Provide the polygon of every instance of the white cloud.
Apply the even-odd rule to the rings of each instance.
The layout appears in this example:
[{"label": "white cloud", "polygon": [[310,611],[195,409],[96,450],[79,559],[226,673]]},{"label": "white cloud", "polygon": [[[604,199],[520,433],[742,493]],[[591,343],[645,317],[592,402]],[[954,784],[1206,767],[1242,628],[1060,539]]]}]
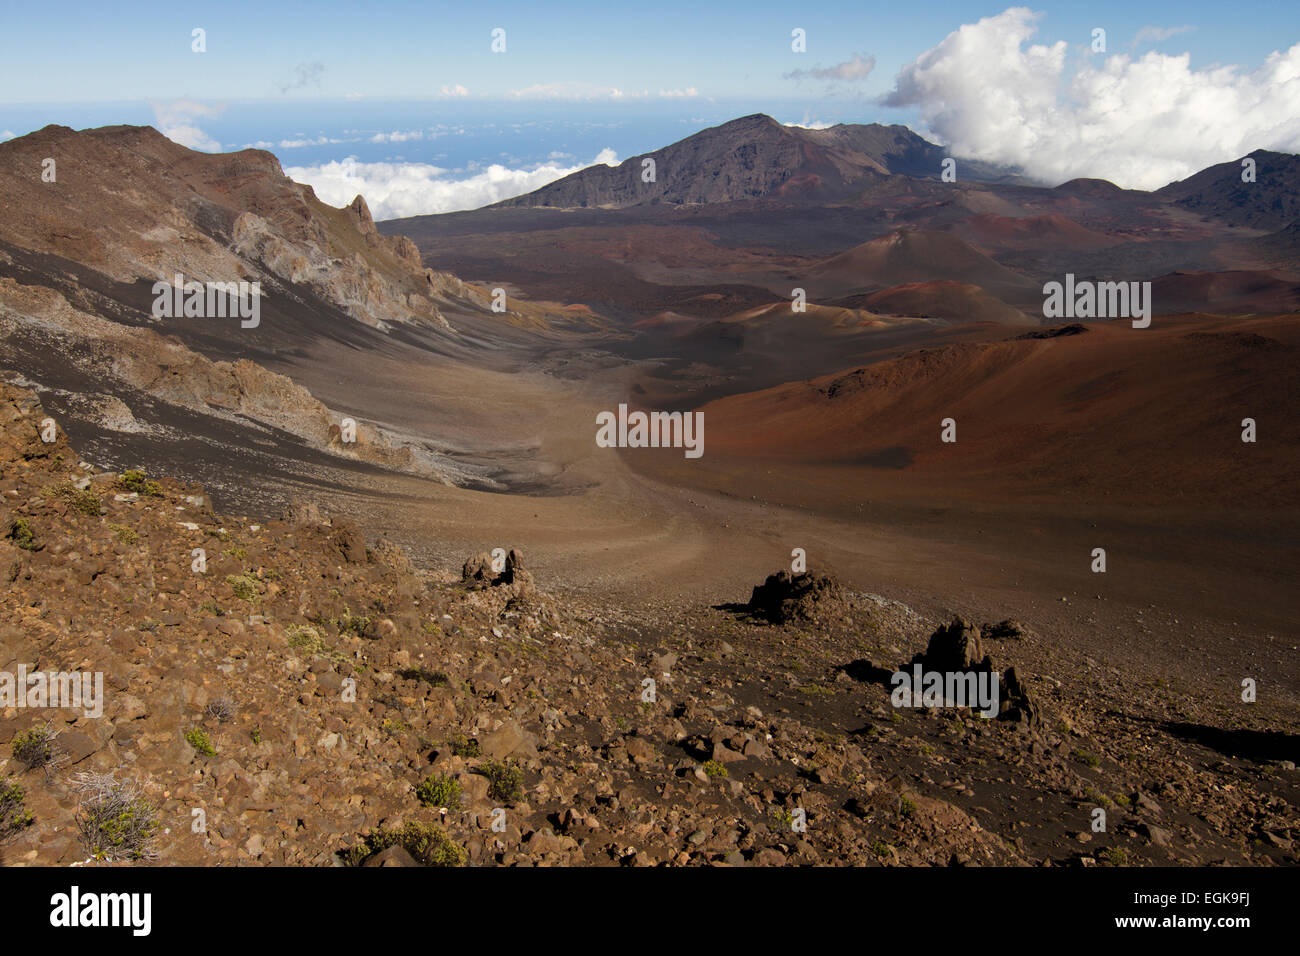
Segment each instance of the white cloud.
[{"label": "white cloud", "polygon": [[506,97],[513,99],[528,99],[619,100],[627,98],[643,98],[649,95],[648,91],[630,92],[614,87],[602,87],[579,83],[557,83],[533,84],[524,88],[508,91]]},{"label": "white cloud", "polygon": [[658,96],[665,98],[693,98],[699,95],[697,88],[693,87],[689,87],[684,90],[678,89],[662,90],[658,91]]},{"label": "white cloud", "polygon": [[251,148],[268,150],[275,149],[292,149],[344,143],[357,141],[357,137],[341,138],[332,138],[323,136],[312,139],[286,139],[275,142],[263,140],[245,144],[242,148]]},{"label": "white cloud", "polygon": [[443,85],[441,88],[441,95],[445,97],[462,97],[466,96],[470,93],[467,88],[457,82],[456,84],[449,85]]},{"label": "white cloud", "polygon": [[363,98],[363,94],[359,92],[350,92],[344,95],[344,99],[351,102],[357,101]]},{"label": "white cloud", "polygon": [[0,142],[15,138],[15,134],[10,130],[7,129],[0,133]]},{"label": "white cloud", "polygon": [[810,115],[806,110],[802,122],[796,122],[784,123],[783,125],[789,127],[794,127],[813,130],[822,130],[827,129],[837,124],[825,121],[811,119]]},{"label": "white cloud", "polygon": [[471,209],[531,191],[588,166],[597,164],[616,165],[617,155],[606,147],[591,164],[562,167],[553,162],[530,169],[512,169],[496,163],[480,170],[454,171],[422,163],[364,163],[354,157],[313,166],[286,168],[286,173],[291,179],[311,185],[321,200],[336,206],[346,205],[358,194],[364,195],[376,220]]},{"label": "white cloud", "polygon": [[387,133],[377,133],[370,138],[370,142],[375,143],[399,143],[411,141],[419,141],[425,139],[425,133],[421,130],[410,130],[408,131],[394,131]]},{"label": "white cloud", "polygon": [[1144,26],[1137,33],[1133,42],[1134,47],[1147,42],[1161,42],[1174,36],[1191,31],[1194,27],[1185,25],[1176,27],[1166,28],[1154,26]]},{"label": "white cloud", "polygon": [[1253,73],[1230,65],[1191,70],[1189,54],[1170,56],[1151,51],[1139,58],[1118,54],[1101,59],[1088,57],[1067,73],[1067,44],[1029,45],[1040,15],[1020,6],[958,29],[900,71],[886,105],[917,107],[926,125],[958,155],[1024,168],[1027,173],[1052,183],[1083,176],[1107,178],[1124,187],[1156,188],[1218,162],[1232,160],[1260,147],[1300,152],[1300,44],[1273,54]]},{"label": "white cloud", "polygon": [[807,78],[834,81],[855,81],[867,78],[873,70],[876,64],[874,56],[865,56],[856,53],[850,60],[825,68],[800,69],[784,74],[784,78],[800,80]]},{"label": "white cloud", "polygon": [[322,136],[312,139],[290,139],[282,140],[278,143],[279,148],[291,149],[336,144],[344,142],[344,140]]},{"label": "white cloud", "polygon": [[159,131],[174,142],[191,149],[212,152],[221,152],[221,144],[202,131],[197,125],[197,120],[217,116],[225,107],[211,106],[184,99],[167,103],[156,103],[152,106]]}]

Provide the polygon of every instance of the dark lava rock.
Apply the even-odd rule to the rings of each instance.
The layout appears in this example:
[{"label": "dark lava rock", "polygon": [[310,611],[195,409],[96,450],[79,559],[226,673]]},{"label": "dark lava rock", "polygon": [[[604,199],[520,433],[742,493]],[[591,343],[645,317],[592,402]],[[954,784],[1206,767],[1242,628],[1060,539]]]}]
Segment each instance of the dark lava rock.
[{"label": "dark lava rock", "polygon": [[1031,728],[1040,724],[1040,713],[1028,690],[1020,681],[1014,667],[1009,667],[1001,676],[1002,689],[999,719],[1022,723]]},{"label": "dark lava rock", "polygon": [[982,652],[980,631],[973,623],[956,616],[949,624],[940,626],[931,636],[927,649],[921,660],[926,669],[945,672],[991,669],[991,664]]},{"label": "dark lava rock", "polygon": [[754,588],[748,606],[749,611],[774,623],[781,624],[796,620],[818,622],[844,616],[852,606],[837,581],[831,576],[814,572],[794,574],[784,570],[768,577],[764,583]]},{"label": "dark lava rock", "polygon": [[533,583],[532,575],[524,567],[522,552],[512,547],[507,556],[504,571],[498,580],[494,583],[527,585]]},{"label": "dark lava rock", "polygon": [[1015,337],[1020,340],[1047,339],[1082,334],[1089,331],[1086,326],[1077,323],[1067,325],[1032,331]]},{"label": "dark lava rock", "polygon": [[[940,626],[931,636],[926,652],[915,657],[911,663],[920,663],[925,670],[946,673],[966,672],[987,673],[995,670],[991,657],[983,653],[981,642],[981,631],[965,618],[955,617],[949,624]],[[1040,720],[1039,709],[1012,666],[999,675],[999,719],[1020,723],[1028,727],[1036,726]],[[998,629],[1016,626],[1016,622],[1008,620],[992,627]],[[984,630],[987,636],[991,628],[987,625]]]},{"label": "dark lava rock", "polygon": [[1007,619],[996,624],[985,624],[980,631],[982,640],[997,639],[1018,639],[1023,638],[1032,633],[1027,626],[1014,619]]}]

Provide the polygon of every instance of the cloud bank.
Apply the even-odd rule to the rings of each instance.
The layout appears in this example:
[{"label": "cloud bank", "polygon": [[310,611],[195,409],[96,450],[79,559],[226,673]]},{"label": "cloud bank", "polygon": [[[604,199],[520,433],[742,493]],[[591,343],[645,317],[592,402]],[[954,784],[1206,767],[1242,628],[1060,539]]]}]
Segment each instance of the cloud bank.
[{"label": "cloud bank", "polygon": [[1189,55],[1171,56],[1152,51],[1136,59],[1126,55],[1085,55],[1078,65],[1067,71],[1067,43],[1031,44],[1040,14],[1020,6],[961,27],[900,71],[885,105],[917,108],[927,127],[957,155],[1023,168],[1027,174],[1052,183],[1084,176],[1107,178],[1124,187],[1151,189],[1262,147],[1300,153],[1300,44],[1272,54],[1252,73],[1235,66],[1215,66],[1192,70]]},{"label": "cloud bank", "polygon": [[799,69],[783,75],[785,79],[801,80],[805,78],[832,81],[853,81],[866,79],[874,69],[876,62],[875,57],[856,54],[849,60],[826,68]]},{"label": "cloud bank", "polygon": [[285,172],[291,179],[311,185],[322,200],[336,206],[346,205],[358,194],[363,195],[376,220],[471,209],[531,191],[594,164],[616,165],[617,157],[613,150],[606,148],[590,163],[564,167],[552,162],[529,169],[513,169],[497,164],[479,170],[453,171],[422,163],[364,163],[354,157],[313,166],[288,167]]},{"label": "cloud bank", "polygon": [[174,142],[191,149],[212,152],[221,152],[221,144],[201,130],[196,124],[199,119],[214,117],[222,112],[222,107],[208,106],[194,101],[182,99],[167,103],[152,104],[158,131]]}]

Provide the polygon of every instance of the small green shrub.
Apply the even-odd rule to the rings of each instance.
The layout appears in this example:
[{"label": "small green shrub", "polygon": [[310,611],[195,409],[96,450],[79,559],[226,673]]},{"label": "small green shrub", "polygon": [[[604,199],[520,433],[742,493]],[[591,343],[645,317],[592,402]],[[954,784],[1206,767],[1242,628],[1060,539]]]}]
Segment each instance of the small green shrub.
[{"label": "small green shrub", "polygon": [[489,797],[503,803],[515,803],[523,797],[523,774],[520,768],[510,763],[495,761],[490,761],[476,768],[475,772],[487,778],[489,785]]},{"label": "small green shrub", "polygon": [[1089,786],[1084,789],[1084,797],[1103,808],[1109,808],[1112,804],[1111,799],[1107,796],[1094,788]]},{"label": "small green shrub", "polygon": [[32,823],[33,818],[25,808],[25,791],[18,783],[5,780],[0,782],[0,842],[12,837]]},{"label": "small green shrub", "polygon": [[481,748],[477,738],[469,738],[463,735],[458,735],[450,739],[449,744],[454,755],[468,759],[472,759],[481,756]]},{"label": "small green shrub", "polygon": [[358,637],[367,637],[372,631],[374,625],[371,617],[359,615],[353,615],[349,609],[345,609],[344,613],[336,622],[340,634],[354,633]]},{"label": "small green shrub", "polygon": [[1128,862],[1127,853],[1123,848],[1117,847],[1108,847],[1100,852],[1099,857],[1106,863],[1112,866],[1125,866]]},{"label": "small green shrub", "polygon": [[459,782],[447,775],[443,774],[427,778],[416,789],[417,798],[424,806],[454,808],[459,807],[463,796],[463,790]]},{"label": "small green shrub", "polygon": [[135,530],[120,524],[111,524],[108,526],[120,542],[127,545],[133,545],[138,543],[140,539],[139,535]]},{"label": "small green shrub", "polygon": [[399,829],[378,828],[343,854],[345,864],[352,866],[359,866],[372,856],[396,845],[400,845],[418,862],[426,866],[441,867],[456,867],[465,865],[468,858],[467,852],[448,837],[444,831],[432,825],[411,821]]},{"label": "small green shrub", "polygon": [[226,577],[226,581],[231,587],[236,597],[251,604],[257,601],[260,591],[260,583],[252,574],[245,573],[238,575],[230,575]]},{"label": "small green shrub", "polygon": [[328,651],[328,646],[314,627],[303,625],[290,625],[286,630],[287,639],[290,647],[311,655],[324,654]]},{"label": "small green shrub", "polygon": [[906,819],[912,818],[915,814],[917,808],[915,802],[907,796],[901,796],[899,802],[899,814]]},{"label": "small green shrub", "polygon": [[48,766],[54,762],[58,749],[55,741],[57,734],[48,725],[34,726],[14,736],[12,743],[12,756],[23,764],[28,770]]},{"label": "small green shrub", "polygon": [[712,759],[704,762],[703,767],[705,774],[711,778],[725,778],[729,775],[726,766],[718,761]]},{"label": "small green shrub", "polygon": [[17,547],[30,551],[36,550],[35,543],[35,537],[26,518],[19,517],[12,521],[6,537],[14,542]]},{"label": "small green shrub", "polygon": [[144,471],[137,469],[127,469],[119,477],[117,483],[124,490],[146,496],[160,496],[162,492],[161,485],[156,481],[148,480]]},{"label": "small green shrub", "polygon": [[65,483],[58,488],[56,493],[69,501],[73,509],[88,516],[98,516],[102,509],[102,501],[99,495],[91,488],[77,489],[73,483]]},{"label": "small green shrub", "polygon": [[195,727],[185,732],[184,738],[193,747],[195,751],[205,756],[213,756],[217,753],[207,732],[200,728]]},{"label": "small green shrub", "polygon": [[1100,758],[1089,752],[1082,750],[1076,750],[1073,754],[1074,758],[1088,767],[1093,768],[1100,766],[1101,762]]}]

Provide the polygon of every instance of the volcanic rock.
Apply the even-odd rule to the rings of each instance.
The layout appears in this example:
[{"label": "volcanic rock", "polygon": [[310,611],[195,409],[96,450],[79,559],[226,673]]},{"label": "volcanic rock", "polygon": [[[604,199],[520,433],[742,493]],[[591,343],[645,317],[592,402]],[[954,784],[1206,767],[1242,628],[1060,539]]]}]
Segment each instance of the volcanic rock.
[{"label": "volcanic rock", "polygon": [[845,616],[852,606],[833,576],[814,572],[793,573],[782,571],[768,577],[764,583],[754,588],[748,606],[750,612],[777,624],[782,624],[797,620],[819,622]]},{"label": "volcanic rock", "polygon": [[953,672],[986,669],[990,661],[982,653],[980,631],[971,622],[959,617],[955,617],[949,624],[941,626],[932,634],[922,662],[926,669],[944,672]]}]

